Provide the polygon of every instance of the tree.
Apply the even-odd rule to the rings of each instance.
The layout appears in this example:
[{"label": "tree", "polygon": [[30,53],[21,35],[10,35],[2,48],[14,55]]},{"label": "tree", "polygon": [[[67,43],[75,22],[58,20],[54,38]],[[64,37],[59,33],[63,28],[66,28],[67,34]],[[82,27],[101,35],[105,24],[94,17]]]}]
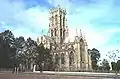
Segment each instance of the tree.
[{"label": "tree", "polygon": [[109,58],[112,62],[111,61],[112,70],[115,71],[116,71],[116,74],[119,69],[119,65],[118,67],[119,63],[119,60],[118,60],[120,57],[117,55],[120,53],[119,50],[112,50],[111,52],[110,50],[106,56],[110,57]]},{"label": "tree", "polygon": [[117,66],[116,69],[117,67],[117,72],[119,72],[120,70],[120,60],[118,60],[117,62]]},{"label": "tree", "polygon": [[5,68],[12,67],[12,66],[14,63],[15,59],[14,59],[16,54],[15,41],[15,39],[13,33],[9,30],[5,30],[4,32],[0,33],[0,55],[1,53],[0,57],[1,55],[0,60],[0,67]]},{"label": "tree", "polygon": [[32,70],[31,65],[33,65],[34,64],[35,56],[36,49],[37,45],[37,43],[29,37],[26,42],[26,45],[24,54],[25,58],[26,66],[28,70]]},{"label": "tree", "polygon": [[45,70],[52,70],[53,68],[53,66],[52,56],[51,52],[50,54],[51,50],[47,48],[45,50],[45,54],[44,67]]},{"label": "tree", "polygon": [[49,70],[52,69],[53,62],[52,61],[52,54],[50,53],[50,49],[45,48],[43,44],[41,42],[41,44],[37,46],[36,53],[36,59],[35,57],[36,60],[35,61],[37,65],[38,65],[40,69],[39,69],[42,73],[43,67],[43,63],[44,65],[45,70]]},{"label": "tree", "polygon": [[24,50],[26,46],[26,42],[24,38],[24,37],[21,36],[15,39],[16,51],[16,61],[17,65],[21,65],[22,67],[20,68],[22,71],[25,65],[25,54],[24,56],[25,51]]},{"label": "tree", "polygon": [[101,71],[103,71],[103,67],[101,66],[100,66],[97,68]]},{"label": "tree", "polygon": [[24,67],[25,65],[27,69],[31,69],[31,65],[35,64],[36,63],[40,66],[42,67],[42,63],[44,63],[44,69],[49,70],[50,68],[51,70],[53,66],[51,65],[53,65],[52,58],[52,54],[50,53],[51,51],[50,49],[44,48],[43,44],[41,44],[38,46],[37,47],[37,43],[29,37],[26,41],[25,41],[24,37],[20,36],[20,37],[15,38],[13,34],[10,30],[5,30],[4,32],[0,33],[0,68],[13,68],[14,65],[19,66],[21,63]]},{"label": "tree", "polygon": [[[109,54],[105,55],[108,56],[110,60],[112,60],[111,64],[112,68],[112,70],[116,72],[116,78],[118,73],[120,69],[119,65],[120,67],[120,62],[119,58],[120,58],[118,54],[120,53],[119,50],[113,50],[107,53]],[[116,63],[116,61],[117,61],[117,62]]]},{"label": "tree", "polygon": [[94,48],[92,50],[88,49],[88,53],[92,54],[91,55],[92,67],[93,70],[97,70],[98,69],[98,65],[97,64],[99,60],[100,56],[100,54],[98,50]]},{"label": "tree", "polygon": [[38,66],[39,66],[39,69],[42,73],[42,63],[44,63],[45,59],[45,54],[44,56],[45,52],[45,49],[42,43],[41,44],[37,46],[36,51],[36,56],[35,61]]},{"label": "tree", "polygon": [[111,62],[112,70],[117,72],[117,74],[120,70],[120,60],[116,61],[118,62]]},{"label": "tree", "polygon": [[111,70],[110,69],[109,62],[105,59],[103,59],[102,64],[102,70],[107,71]]},{"label": "tree", "polygon": [[115,62],[111,62],[111,66],[113,71],[116,71],[116,63]]}]

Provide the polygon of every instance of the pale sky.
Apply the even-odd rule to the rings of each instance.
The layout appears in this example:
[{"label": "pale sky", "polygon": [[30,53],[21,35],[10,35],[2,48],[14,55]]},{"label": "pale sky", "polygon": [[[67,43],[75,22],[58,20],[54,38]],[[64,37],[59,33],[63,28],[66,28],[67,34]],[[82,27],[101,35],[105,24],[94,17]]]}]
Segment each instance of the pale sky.
[{"label": "pale sky", "polygon": [[107,52],[115,49],[119,49],[120,45],[119,41],[120,39],[120,9],[120,0],[0,0],[0,32],[1,32],[8,29],[13,31],[12,32],[14,33],[15,37],[24,36],[25,38],[30,37],[35,40],[39,36],[41,36],[41,30],[44,29],[44,35],[47,32],[49,23],[49,9],[58,5],[59,5],[67,10],[67,16],[68,24],[67,22],[70,31],[70,35],[73,36],[76,34],[76,28],[78,29],[78,33],[79,33],[79,29],[82,29],[82,32],[85,34],[88,45],[90,49],[95,48],[99,50],[102,58],[106,58],[106,56]]}]

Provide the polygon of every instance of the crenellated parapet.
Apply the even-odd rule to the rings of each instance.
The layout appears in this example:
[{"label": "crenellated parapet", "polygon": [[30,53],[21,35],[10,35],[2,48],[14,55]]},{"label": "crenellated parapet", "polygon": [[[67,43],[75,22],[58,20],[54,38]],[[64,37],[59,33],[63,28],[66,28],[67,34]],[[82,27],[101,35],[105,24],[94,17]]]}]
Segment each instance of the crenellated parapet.
[{"label": "crenellated parapet", "polygon": [[62,12],[66,15],[67,14],[65,9],[61,8],[59,4],[57,7],[54,7],[49,10],[49,13],[52,14],[58,12]]}]

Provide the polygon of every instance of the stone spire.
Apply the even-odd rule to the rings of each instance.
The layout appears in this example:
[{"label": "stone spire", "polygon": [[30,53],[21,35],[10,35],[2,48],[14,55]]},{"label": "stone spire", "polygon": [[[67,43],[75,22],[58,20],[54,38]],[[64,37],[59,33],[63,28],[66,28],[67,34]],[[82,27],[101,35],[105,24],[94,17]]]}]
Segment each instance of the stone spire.
[{"label": "stone spire", "polygon": [[58,3],[57,7],[60,8],[60,5]]},{"label": "stone spire", "polygon": [[80,28],[80,37],[82,37],[82,32]]},{"label": "stone spire", "polygon": [[40,43],[39,38],[38,36],[37,38],[37,44],[39,44]]},{"label": "stone spire", "polygon": [[87,43],[85,33],[83,35],[84,42],[85,40],[85,44],[87,47]]},{"label": "stone spire", "polygon": [[83,33],[83,37],[85,40],[85,33]]},{"label": "stone spire", "polygon": [[76,36],[78,36],[77,27],[76,29]]}]

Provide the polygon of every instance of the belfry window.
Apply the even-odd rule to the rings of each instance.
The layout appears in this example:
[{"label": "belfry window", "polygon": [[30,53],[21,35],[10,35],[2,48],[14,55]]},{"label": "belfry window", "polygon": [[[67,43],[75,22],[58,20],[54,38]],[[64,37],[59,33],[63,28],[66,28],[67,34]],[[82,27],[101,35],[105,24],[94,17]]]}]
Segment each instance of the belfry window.
[{"label": "belfry window", "polygon": [[63,27],[65,27],[65,17],[63,17]]},{"label": "belfry window", "polygon": [[55,15],[55,23],[57,26],[57,15]]},{"label": "belfry window", "polygon": [[62,23],[62,16],[60,14],[60,28],[62,28],[62,25],[61,27]]},{"label": "belfry window", "polygon": [[57,31],[55,27],[55,36],[57,36]]},{"label": "belfry window", "polygon": [[51,30],[51,36],[53,36],[53,30]]},{"label": "belfry window", "polygon": [[52,27],[54,24],[54,19],[52,15],[51,19],[52,23]]}]

